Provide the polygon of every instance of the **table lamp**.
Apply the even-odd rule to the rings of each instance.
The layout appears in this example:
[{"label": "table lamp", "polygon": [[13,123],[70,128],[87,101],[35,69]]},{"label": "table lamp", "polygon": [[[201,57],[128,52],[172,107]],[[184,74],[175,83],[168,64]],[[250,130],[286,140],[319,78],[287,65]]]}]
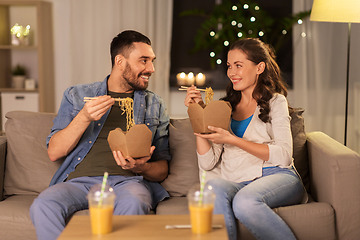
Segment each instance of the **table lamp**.
[{"label": "table lamp", "polygon": [[345,125],[344,140],[344,144],[346,147],[347,133],[348,104],[349,82],[349,71],[350,49],[351,23],[360,23],[360,0],[314,0],[311,12],[310,19],[312,21],[335,22],[339,22],[348,23],[348,33],[347,56],[347,63],[346,86],[346,92],[345,115]]}]

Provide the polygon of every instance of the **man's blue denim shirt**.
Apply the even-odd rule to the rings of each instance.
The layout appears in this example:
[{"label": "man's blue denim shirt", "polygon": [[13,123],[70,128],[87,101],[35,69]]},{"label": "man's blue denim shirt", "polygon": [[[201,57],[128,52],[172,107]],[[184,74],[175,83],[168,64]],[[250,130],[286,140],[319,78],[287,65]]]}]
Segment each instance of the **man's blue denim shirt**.
[{"label": "man's blue denim shirt", "polygon": [[[166,106],[162,99],[151,91],[146,90],[144,91],[134,91],[134,119],[136,124],[146,124],[153,133],[152,144],[156,147],[154,153],[149,161],[166,160],[170,161],[171,159],[169,148],[168,132],[169,116],[166,111]],[[107,81],[109,77],[108,75],[103,82],[98,82],[87,84],[76,85],[69,88],[65,91],[63,97],[57,116],[54,120],[54,124],[50,134],[47,138],[46,142],[48,147],[50,138],[57,132],[67,127],[74,118],[84,106],[84,97],[95,97],[107,94]],[[89,126],[83,135],[76,147],[72,150],[54,175],[50,183],[51,186],[57,183],[65,181],[68,176],[83,159],[91,148],[101,130],[110,111],[109,109],[100,120],[91,122]],[[169,196],[165,189],[159,183],[147,181],[144,179],[151,190],[155,206],[160,201]]]}]

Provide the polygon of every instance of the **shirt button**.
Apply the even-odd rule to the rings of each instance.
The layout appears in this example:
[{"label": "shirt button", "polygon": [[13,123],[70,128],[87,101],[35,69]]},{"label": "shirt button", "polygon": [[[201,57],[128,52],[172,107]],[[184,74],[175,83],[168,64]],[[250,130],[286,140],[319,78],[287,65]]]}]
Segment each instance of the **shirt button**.
[{"label": "shirt button", "polygon": [[79,161],[82,159],[79,157],[78,160]]},{"label": "shirt button", "polygon": [[141,104],[141,107],[143,107],[143,104]]},{"label": "shirt button", "polygon": [[99,124],[98,122],[98,126],[101,126],[100,122]]},{"label": "shirt button", "polygon": [[148,122],[147,125],[150,125]]},{"label": "shirt button", "polygon": [[92,142],[93,141],[89,141],[90,145]]}]

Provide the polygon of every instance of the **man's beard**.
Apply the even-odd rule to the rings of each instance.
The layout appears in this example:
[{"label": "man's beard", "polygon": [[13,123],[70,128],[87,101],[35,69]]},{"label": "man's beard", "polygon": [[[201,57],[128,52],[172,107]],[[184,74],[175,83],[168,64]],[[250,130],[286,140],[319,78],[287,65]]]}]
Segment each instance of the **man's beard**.
[{"label": "man's beard", "polygon": [[141,75],[145,75],[150,77],[151,74],[142,72],[137,75],[132,71],[130,64],[126,63],[126,66],[123,75],[123,77],[125,80],[133,90],[137,90],[141,91],[146,90],[148,86],[148,82],[144,82],[142,83],[139,79]]}]

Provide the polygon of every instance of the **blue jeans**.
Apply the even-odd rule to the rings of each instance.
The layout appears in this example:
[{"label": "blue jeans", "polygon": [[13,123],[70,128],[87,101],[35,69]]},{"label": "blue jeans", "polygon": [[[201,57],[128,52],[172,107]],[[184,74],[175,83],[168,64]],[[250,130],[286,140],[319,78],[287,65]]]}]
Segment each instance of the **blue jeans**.
[{"label": "blue jeans", "polygon": [[237,229],[236,218],[253,234],[256,239],[272,239],[276,240],[281,239],[291,240],[296,238],[288,226],[271,208],[299,204],[301,201],[304,193],[304,189],[301,181],[293,169],[286,169],[278,167],[263,168],[263,176],[252,181],[241,182],[239,183],[229,181],[222,179],[213,179],[208,182],[213,188],[216,195],[214,210],[214,214],[223,214],[225,219],[228,234],[230,240],[237,240]]},{"label": "blue jeans", "polygon": [[[54,240],[58,237],[73,214],[78,211],[88,209],[88,201],[86,197],[90,188],[94,185],[102,182],[102,177],[78,177],[65,182],[56,184],[43,191],[34,201],[30,209],[30,216],[35,227],[38,240]],[[152,202],[151,193],[144,184],[141,177],[137,176],[133,177],[113,176],[109,176],[107,181],[108,185],[112,187],[116,195],[114,210],[114,215],[142,215],[146,214],[150,211]]]}]

